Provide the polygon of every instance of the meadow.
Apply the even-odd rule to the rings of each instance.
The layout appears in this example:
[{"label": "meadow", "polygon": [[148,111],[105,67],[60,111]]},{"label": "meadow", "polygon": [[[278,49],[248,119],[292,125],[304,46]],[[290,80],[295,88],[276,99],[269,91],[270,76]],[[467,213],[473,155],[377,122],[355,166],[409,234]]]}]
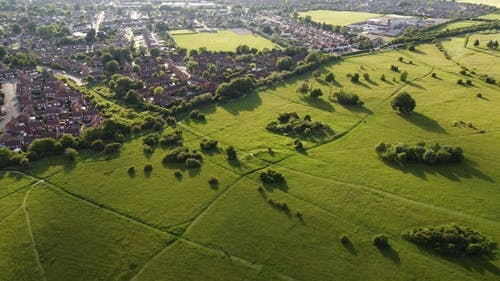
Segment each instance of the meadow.
[{"label": "meadow", "polygon": [[256,48],[260,50],[266,48],[271,49],[275,47],[275,44],[260,35],[254,34],[247,30],[234,30],[231,29],[227,30],[220,30],[214,33],[212,32],[207,32],[188,34],[183,31],[171,33],[178,46],[184,48],[191,50],[192,49],[197,50],[202,47],[206,48],[210,51],[234,51],[240,45],[245,44],[252,48]]},{"label": "meadow", "polygon": [[[464,65],[481,73],[498,71],[498,56],[465,46],[465,36],[443,40],[443,46],[450,56],[449,61],[433,44],[417,45],[416,51],[398,50],[351,56],[321,68],[322,77],[331,70],[337,82],[330,84],[308,73],[280,83],[274,87],[221,105],[210,105],[199,108],[207,117],[202,123],[181,115],[176,127],[183,132],[185,146],[198,150],[201,138],[217,139],[222,149],[234,144],[240,161],[227,161],[225,151],[203,152],[202,167],[188,170],[183,164],[163,164],[162,158],[170,149],[157,147],[151,155],[143,152],[142,135],[128,141],[119,152],[111,155],[83,152],[75,164],[57,156],[34,163],[29,169],[11,168],[20,172],[0,172],[0,269],[0,280],[242,280],[497,280],[500,273],[500,261],[482,258],[442,256],[413,244],[402,237],[402,233],[413,227],[454,223],[470,226],[500,242],[499,192],[500,170],[500,123],[498,86],[486,84],[476,75],[465,76],[459,73]],[[431,166],[422,164],[400,165],[383,162],[373,149],[380,142],[413,144],[419,142],[449,144],[463,147],[465,158],[461,163]],[[269,132],[265,125],[284,112],[296,112],[302,116],[308,114],[332,128],[336,138],[303,140],[306,150],[296,151],[294,144],[295,137]],[[390,108],[391,97],[403,91],[410,93],[417,102],[415,112],[401,116]],[[357,94],[363,102],[363,106],[344,106],[332,99],[331,94],[341,90]],[[286,183],[263,184],[258,175],[269,168],[284,174]],[[323,91],[324,95],[314,100],[295,90],[304,82]],[[372,243],[372,237],[380,232],[389,237],[390,248],[377,248]],[[399,73],[390,70],[391,64],[408,73],[408,82],[400,82]],[[361,73],[360,82],[354,84],[346,75]],[[472,86],[457,85],[457,79],[471,79]],[[142,171],[146,162],[154,165],[151,174]],[[471,34],[469,38],[489,38],[492,34]],[[209,177],[218,177],[219,183],[213,187],[208,183]],[[350,243],[341,243],[339,236],[349,235]],[[136,174],[127,173],[130,166],[136,167]],[[278,203],[287,203],[288,209],[276,207]],[[177,169],[181,171],[180,178],[173,175]]]},{"label": "meadow", "polygon": [[500,2],[497,0],[457,0],[457,2],[461,2],[475,4],[481,4],[493,6],[498,7],[500,7]]},{"label": "meadow", "polygon": [[325,22],[328,24],[344,26],[369,19],[381,16],[380,14],[359,12],[343,11],[319,10],[311,10],[313,11],[301,12],[298,14],[302,17],[311,16],[312,20],[316,22],[321,22],[321,23]]}]

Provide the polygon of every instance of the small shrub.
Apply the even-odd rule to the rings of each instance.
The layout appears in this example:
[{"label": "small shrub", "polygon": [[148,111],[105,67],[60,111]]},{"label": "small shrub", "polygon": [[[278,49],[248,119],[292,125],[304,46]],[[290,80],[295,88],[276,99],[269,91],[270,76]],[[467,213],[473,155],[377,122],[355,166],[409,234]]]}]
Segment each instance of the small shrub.
[{"label": "small shrub", "polygon": [[208,182],[211,186],[215,186],[218,185],[219,181],[216,177],[211,176],[208,181]]},{"label": "small shrub", "polygon": [[120,143],[115,142],[107,144],[104,148],[104,152],[109,154],[112,153],[116,152],[120,149],[121,145]]},{"label": "small shrub", "polygon": [[174,176],[177,178],[181,178],[182,176],[182,172],[178,169],[174,171]]},{"label": "small shrub", "polygon": [[150,154],[154,152],[154,149],[150,146],[146,144],[143,144],[143,152],[147,154]]},{"label": "small shrub", "polygon": [[130,174],[135,174],[136,170],[135,166],[130,166],[127,171],[129,175]]},{"label": "small shrub", "polygon": [[380,248],[384,248],[389,246],[388,238],[387,236],[382,234],[378,234],[373,237],[373,243],[376,247]]},{"label": "small shrub", "polygon": [[153,165],[149,163],[145,164],[144,168],[144,172],[149,173],[153,171]]},{"label": "small shrub", "polygon": [[196,168],[201,167],[201,161],[197,160],[199,159],[192,158],[188,158],[185,163],[187,168]]},{"label": "small shrub", "polygon": [[431,77],[432,75],[432,78],[437,78],[437,74],[436,73],[432,73]]},{"label": "small shrub", "polygon": [[340,240],[342,244],[347,244],[351,241],[350,240],[348,235],[344,233],[345,234],[341,234],[340,236]]},{"label": "small shrub", "polygon": [[481,98],[482,98],[482,94],[481,93],[477,93],[476,97]]}]

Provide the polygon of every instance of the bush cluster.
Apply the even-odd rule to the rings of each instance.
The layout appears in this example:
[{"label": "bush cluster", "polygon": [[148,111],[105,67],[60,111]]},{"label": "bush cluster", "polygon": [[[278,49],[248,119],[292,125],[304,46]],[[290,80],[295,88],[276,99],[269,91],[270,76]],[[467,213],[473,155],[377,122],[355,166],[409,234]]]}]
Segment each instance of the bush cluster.
[{"label": "bush cluster", "polygon": [[270,169],[266,171],[268,172],[262,172],[260,175],[260,180],[265,183],[284,183],[285,181],[285,179],[283,175],[282,174],[271,169]]},{"label": "bush cluster", "polygon": [[162,135],[160,141],[160,145],[165,146],[181,146],[183,143],[183,138],[182,131],[178,130],[174,131],[174,132]]},{"label": "bush cluster", "polygon": [[341,91],[340,92],[334,93],[334,97],[335,97],[338,103],[345,105],[362,105],[363,103],[364,102],[360,101],[359,96],[355,94],[345,93],[347,92]]},{"label": "bush cluster", "polygon": [[282,113],[278,116],[277,121],[271,121],[266,127],[266,129],[272,132],[279,133],[294,133],[298,135],[305,136],[310,136],[322,134],[326,131],[331,129],[326,125],[325,125],[320,122],[316,121],[312,121],[311,117],[307,115],[302,119],[295,111],[290,113]]},{"label": "bush cluster", "polygon": [[380,143],[375,149],[379,156],[384,159],[402,164],[411,163],[424,163],[429,165],[459,162],[464,158],[462,149],[458,146],[454,147],[450,145],[446,145],[442,146],[437,143],[426,147],[425,143],[419,143],[413,147],[402,143],[390,144]]},{"label": "bush cluster", "polygon": [[201,166],[202,155],[198,152],[196,151],[192,151],[188,148],[184,147],[179,147],[177,148],[172,150],[167,153],[163,158],[163,163],[185,163],[188,168],[193,168]]},{"label": "bush cluster", "polygon": [[200,146],[201,150],[205,150],[210,151],[217,150],[218,142],[219,141],[207,138],[203,138],[201,142],[200,141]]},{"label": "bush cluster", "polygon": [[189,114],[189,118],[195,120],[204,120],[206,119],[205,114],[201,112],[198,110],[192,110]]},{"label": "bush cluster", "polygon": [[104,152],[109,154],[112,153],[116,152],[120,149],[121,145],[121,143],[114,142],[112,143],[106,144],[104,148]]},{"label": "bush cluster", "polygon": [[433,227],[420,227],[407,231],[404,235],[404,237],[415,244],[429,248],[441,254],[453,256],[469,256],[492,255],[496,248],[496,243],[491,240],[487,237],[469,227],[454,224],[450,225],[444,225]]}]

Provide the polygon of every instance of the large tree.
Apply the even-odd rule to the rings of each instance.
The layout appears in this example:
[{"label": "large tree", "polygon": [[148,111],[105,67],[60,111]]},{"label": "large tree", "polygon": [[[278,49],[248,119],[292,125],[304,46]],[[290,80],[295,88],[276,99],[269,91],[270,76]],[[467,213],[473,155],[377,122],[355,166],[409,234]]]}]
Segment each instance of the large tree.
[{"label": "large tree", "polygon": [[416,102],[415,101],[411,96],[411,95],[406,92],[402,92],[397,95],[394,98],[391,102],[391,107],[392,105],[393,110],[396,110],[402,113],[408,113],[412,111],[413,111],[416,106]]}]

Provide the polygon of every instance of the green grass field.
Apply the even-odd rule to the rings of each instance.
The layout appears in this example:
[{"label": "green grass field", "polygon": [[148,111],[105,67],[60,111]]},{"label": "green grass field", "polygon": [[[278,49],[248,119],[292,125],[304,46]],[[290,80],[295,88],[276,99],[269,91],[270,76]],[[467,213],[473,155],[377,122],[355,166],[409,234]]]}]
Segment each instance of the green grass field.
[{"label": "green grass field", "polygon": [[491,6],[500,7],[500,1],[496,0],[457,0],[457,2],[462,2],[466,3],[479,4],[489,5]]},{"label": "green grass field", "polygon": [[327,24],[338,25],[343,26],[373,18],[381,16],[380,14],[370,13],[357,12],[345,11],[317,10],[302,12],[298,14],[302,17],[311,16],[312,20],[318,22],[322,22],[320,23],[326,22]]},{"label": "green grass field", "polygon": [[[476,76],[463,77],[459,72],[462,65],[479,73],[498,73],[498,57],[469,45],[474,38],[484,41],[496,34],[471,34],[466,47],[465,36],[444,40],[442,44],[451,57],[449,61],[433,44],[417,45],[415,52],[396,50],[348,57],[320,69],[322,73],[334,71],[337,83],[330,85],[308,73],[280,84],[273,88],[219,105],[209,105],[199,109],[206,114],[206,122],[195,122],[182,115],[177,127],[183,131],[185,146],[197,150],[202,137],[217,139],[222,148],[234,145],[238,152],[239,163],[228,162],[224,152],[204,153],[202,168],[188,170],[182,165],[163,165],[161,158],[169,149],[157,148],[153,154],[144,154],[140,137],[127,142],[118,154],[107,155],[82,152],[79,162],[72,164],[58,157],[44,159],[21,173],[0,172],[0,280],[200,280],[497,280],[500,273],[500,261],[477,258],[454,258],[441,256],[410,243],[400,235],[411,227],[457,223],[470,226],[500,242],[499,187],[500,177],[500,123],[498,86],[486,84]],[[465,159],[462,163],[439,166],[416,165],[402,166],[382,162],[373,149],[380,141],[388,143],[403,142],[411,144],[421,142],[457,145],[464,149]],[[270,133],[264,127],[282,112],[296,112],[327,124],[341,137],[304,141],[307,151],[297,152],[294,147],[294,137]],[[390,107],[391,97],[401,91],[408,91],[417,101],[416,111],[406,116],[397,115]],[[260,172],[269,168],[279,171],[286,177],[286,184],[264,185],[262,193],[258,191]],[[365,104],[361,107],[342,106],[328,97],[339,90],[356,93]],[[301,96],[295,89],[305,81],[323,90],[324,95],[316,100]],[[389,238],[390,248],[379,249],[372,245],[372,236],[384,232]],[[349,73],[368,73],[371,79],[353,83],[345,76]],[[390,70],[391,63],[408,72],[408,83],[399,82],[399,74]],[[269,204],[269,200],[288,204],[289,212],[283,211]],[[457,86],[456,79],[471,79],[472,86]],[[219,186],[211,187],[207,181],[212,176],[219,178]],[[349,234],[351,244],[341,244],[339,236]],[[147,162],[154,166],[150,175],[142,171]],[[136,166],[136,175],[126,173],[130,166]],[[459,120],[474,126],[453,126]],[[182,178],[173,176],[176,169],[182,170]]]},{"label": "green grass field", "polygon": [[172,35],[178,46],[184,48],[197,50],[202,47],[206,47],[209,51],[235,51],[237,46],[245,44],[252,48],[262,49],[266,48],[271,49],[275,47],[275,44],[268,40],[256,34],[254,36],[250,31],[246,30],[241,32],[232,30],[221,30],[214,33],[204,32],[206,33],[184,34],[179,34],[173,33]]},{"label": "green grass field", "polygon": [[458,28],[467,27],[477,25],[483,23],[479,21],[465,20],[456,20],[458,21],[454,21],[442,24],[432,28],[432,29],[437,31],[457,29]]}]

